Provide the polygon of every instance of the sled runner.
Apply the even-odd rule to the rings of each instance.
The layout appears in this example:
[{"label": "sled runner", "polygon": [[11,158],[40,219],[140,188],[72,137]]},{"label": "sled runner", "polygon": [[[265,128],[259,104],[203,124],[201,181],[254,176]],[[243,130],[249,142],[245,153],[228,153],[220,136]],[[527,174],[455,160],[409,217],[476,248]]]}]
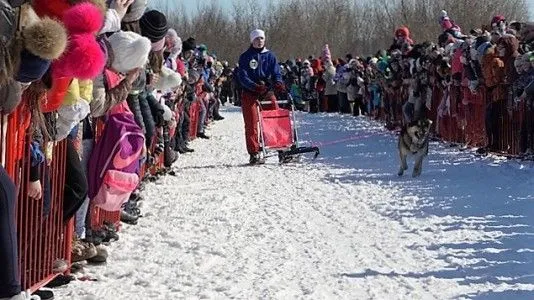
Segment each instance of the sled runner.
[{"label": "sled runner", "polygon": [[[299,145],[297,126],[295,115],[295,109],[291,95],[288,94],[288,100],[266,101],[261,101],[258,107],[259,123],[258,121],[259,131],[259,140],[262,151],[263,157],[268,157],[269,152],[277,151],[280,164],[294,161],[299,159],[301,154],[308,153],[314,153],[314,160],[318,156],[320,152],[318,147],[303,147]],[[281,105],[288,108],[280,108]]]}]

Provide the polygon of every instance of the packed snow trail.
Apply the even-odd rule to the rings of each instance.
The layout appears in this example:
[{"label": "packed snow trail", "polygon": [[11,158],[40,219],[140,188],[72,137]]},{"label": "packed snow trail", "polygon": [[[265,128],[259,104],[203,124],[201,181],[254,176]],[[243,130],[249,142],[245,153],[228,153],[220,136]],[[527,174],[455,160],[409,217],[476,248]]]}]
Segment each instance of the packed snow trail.
[{"label": "packed snow trail", "polygon": [[[58,291],[58,299],[383,299],[447,299],[451,298],[510,299],[534,299],[534,218],[533,199],[534,169],[530,166],[491,158],[477,159],[471,153],[461,152],[433,143],[421,178],[397,177],[398,163],[395,136],[368,119],[347,116],[299,114],[302,140],[325,143],[318,160],[280,166],[274,158],[265,165],[252,167],[244,165],[248,159],[244,145],[242,116],[237,109],[231,108],[224,112],[227,120],[214,124],[209,132],[213,139],[193,142],[195,153],[181,157],[175,167],[177,175],[164,177],[144,190],[144,216],[137,226],[124,226],[120,240],[112,245],[107,265],[89,268],[89,272],[98,282],[76,282]],[[357,136],[365,137],[341,143],[327,143]]]}]

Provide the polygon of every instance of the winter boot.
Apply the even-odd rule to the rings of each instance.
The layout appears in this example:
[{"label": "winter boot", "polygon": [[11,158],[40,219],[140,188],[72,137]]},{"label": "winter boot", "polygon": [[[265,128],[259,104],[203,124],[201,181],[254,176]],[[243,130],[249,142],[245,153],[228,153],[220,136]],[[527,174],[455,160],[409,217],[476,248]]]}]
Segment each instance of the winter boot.
[{"label": "winter boot", "polygon": [[198,133],[197,136],[198,138],[205,139],[209,139],[211,138],[204,133]]},{"label": "winter boot", "polygon": [[74,276],[70,275],[65,275],[61,274],[55,278],[46,285],[47,288],[55,288],[67,285],[74,280],[75,280]]},{"label": "winter boot", "polygon": [[75,240],[72,249],[72,260],[73,262],[77,262],[87,260],[97,255],[97,252],[95,246],[91,243],[86,242],[79,240]]},{"label": "winter boot", "polygon": [[63,273],[67,271],[69,266],[67,261],[60,259],[59,259],[55,261],[54,260],[52,272],[55,274],[58,274]]},{"label": "winter boot", "polygon": [[98,245],[100,246],[96,246],[97,254],[97,255],[89,259],[88,260],[89,263],[98,264],[107,262],[108,254],[107,248],[102,245]]},{"label": "winter boot", "polygon": [[265,158],[262,158],[259,153],[255,153],[257,154],[251,154],[249,159],[249,163],[250,165],[254,165],[265,164]]},{"label": "winter boot", "polygon": [[104,242],[118,241],[119,239],[119,235],[118,235],[116,226],[113,224],[108,223],[104,223],[105,226],[104,226],[103,230],[105,235]]},{"label": "winter boot", "polygon": [[48,290],[39,290],[35,292],[34,292],[32,296],[37,296],[42,300],[53,300],[54,298],[54,294],[52,291]]},{"label": "winter boot", "polygon": [[121,222],[132,225],[137,225],[138,219],[139,217],[135,215],[131,214],[125,210],[122,210],[120,214],[120,216]]}]

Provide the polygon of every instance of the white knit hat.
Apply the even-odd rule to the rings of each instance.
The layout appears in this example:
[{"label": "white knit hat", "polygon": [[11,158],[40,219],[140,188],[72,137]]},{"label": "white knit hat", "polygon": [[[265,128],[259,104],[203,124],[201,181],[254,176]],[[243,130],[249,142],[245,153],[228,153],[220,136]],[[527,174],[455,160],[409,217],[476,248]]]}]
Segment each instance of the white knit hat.
[{"label": "white knit hat", "polygon": [[122,73],[126,73],[136,68],[139,68],[144,66],[148,60],[148,55],[151,49],[151,43],[149,39],[133,32],[127,31],[120,31],[115,33],[109,37],[109,42],[112,48],[113,55],[112,66],[115,70]]},{"label": "white knit hat", "polygon": [[255,39],[259,37],[263,37],[265,40],[265,32],[263,30],[257,29],[255,30],[253,30],[250,34],[250,42],[252,43]]},{"label": "white knit hat", "polygon": [[170,45],[171,49],[167,49],[171,54],[172,58],[176,59],[176,58],[182,51],[182,41],[175,30],[171,28],[170,28],[167,33],[166,37],[165,37],[167,46],[168,45]]}]

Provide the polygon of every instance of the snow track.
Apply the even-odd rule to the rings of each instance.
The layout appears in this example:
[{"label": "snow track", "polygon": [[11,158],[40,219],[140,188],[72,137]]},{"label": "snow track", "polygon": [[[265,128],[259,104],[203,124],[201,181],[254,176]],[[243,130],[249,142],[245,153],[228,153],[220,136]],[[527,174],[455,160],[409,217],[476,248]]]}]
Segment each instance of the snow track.
[{"label": "snow track", "polygon": [[58,291],[58,299],[395,299],[503,298],[530,299],[534,298],[534,266],[532,188],[534,172],[530,166],[493,159],[476,159],[469,153],[462,153],[434,144],[420,179],[395,177],[398,168],[395,137],[365,119],[333,115],[302,115],[301,130],[304,139],[325,142],[361,135],[369,137],[323,147],[319,160],[279,166],[274,158],[264,166],[248,167],[240,112],[232,108],[225,112],[227,119],[214,125],[210,132],[212,140],[194,142],[195,153],[180,158],[176,166],[177,176],[168,176],[145,188],[144,215],[137,226],[125,226],[120,241],[113,245],[107,266],[93,267],[88,271],[98,282],[76,282]]}]

